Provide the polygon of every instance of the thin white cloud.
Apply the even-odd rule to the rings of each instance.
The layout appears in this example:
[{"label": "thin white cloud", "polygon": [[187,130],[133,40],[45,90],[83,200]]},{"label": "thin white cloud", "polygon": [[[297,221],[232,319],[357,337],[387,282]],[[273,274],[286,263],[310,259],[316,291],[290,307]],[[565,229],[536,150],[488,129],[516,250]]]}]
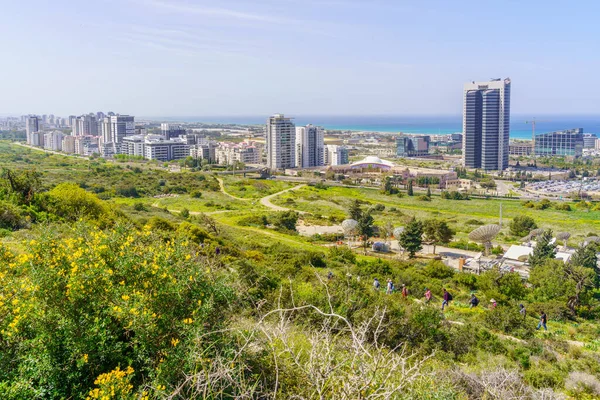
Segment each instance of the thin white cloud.
[{"label": "thin white cloud", "polygon": [[143,4],[158,8],[165,10],[170,10],[176,12],[214,17],[219,17],[231,19],[251,21],[282,23],[282,19],[278,17],[267,15],[251,13],[247,12],[224,8],[210,7],[199,5],[188,4],[159,0],[152,0],[148,1],[144,1]]}]

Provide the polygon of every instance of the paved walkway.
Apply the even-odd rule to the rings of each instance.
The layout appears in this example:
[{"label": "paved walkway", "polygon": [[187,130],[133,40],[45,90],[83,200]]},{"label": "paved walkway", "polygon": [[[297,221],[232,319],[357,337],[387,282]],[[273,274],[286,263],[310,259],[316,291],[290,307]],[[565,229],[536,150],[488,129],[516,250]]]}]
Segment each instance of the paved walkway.
[{"label": "paved walkway", "polygon": [[225,195],[236,200],[244,201],[248,201],[252,199],[250,199],[237,197],[227,192],[226,191],[225,189],[223,180],[220,178],[215,178],[218,180],[220,188],[220,191]]},{"label": "paved walkway", "polygon": [[301,184],[294,187],[287,189],[281,191],[264,197],[260,199],[260,203],[266,207],[276,211],[295,211],[302,215],[306,212],[293,210],[289,208],[278,206],[270,202],[270,200],[282,194],[290,191],[297,190],[305,186],[305,184]]}]

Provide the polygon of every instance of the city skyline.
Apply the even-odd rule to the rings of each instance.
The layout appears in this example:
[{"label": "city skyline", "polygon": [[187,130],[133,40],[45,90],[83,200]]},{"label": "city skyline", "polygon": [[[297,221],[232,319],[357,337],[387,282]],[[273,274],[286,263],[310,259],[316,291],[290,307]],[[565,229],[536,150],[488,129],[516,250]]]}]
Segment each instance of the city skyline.
[{"label": "city skyline", "polygon": [[[269,115],[275,112],[298,115],[460,115],[462,99],[456,90],[466,81],[510,76],[518,85],[513,94],[513,114],[597,115],[600,101],[598,70],[600,56],[594,51],[598,29],[593,18],[600,11],[597,3],[588,1],[569,4],[535,1],[524,4],[508,4],[501,7],[468,1],[450,3],[439,1],[419,5],[406,2],[376,1],[367,3],[348,0],[325,1],[228,1],[215,4],[209,1],[107,0],[85,3],[75,8],[65,0],[48,3],[37,0],[26,3],[10,3],[3,8],[8,17],[0,27],[0,44],[11,61],[4,64],[5,83],[0,104],[0,115],[53,112],[66,115],[72,110],[119,109],[139,116],[234,115]],[[570,20],[569,29],[557,29]]]}]

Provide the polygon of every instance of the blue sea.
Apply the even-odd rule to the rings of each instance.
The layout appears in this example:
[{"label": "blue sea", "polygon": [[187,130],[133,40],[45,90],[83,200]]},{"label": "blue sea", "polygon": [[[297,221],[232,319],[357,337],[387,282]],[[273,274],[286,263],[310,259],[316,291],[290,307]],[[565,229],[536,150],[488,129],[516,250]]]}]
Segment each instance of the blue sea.
[{"label": "blue sea", "polygon": [[[462,132],[462,116],[338,116],[310,115],[292,115],[297,125],[313,124],[332,130],[370,131],[385,132],[397,132],[421,134],[446,134]],[[560,130],[576,128],[583,128],[585,133],[597,133],[600,137],[600,116],[563,116],[549,115],[537,117],[536,133],[550,132]],[[197,117],[148,117],[144,119],[167,121],[217,123],[242,124],[248,125],[264,124],[268,116],[199,116]],[[530,120],[531,116],[511,115],[511,127],[510,138],[515,139],[532,139],[532,127],[524,121]]]}]

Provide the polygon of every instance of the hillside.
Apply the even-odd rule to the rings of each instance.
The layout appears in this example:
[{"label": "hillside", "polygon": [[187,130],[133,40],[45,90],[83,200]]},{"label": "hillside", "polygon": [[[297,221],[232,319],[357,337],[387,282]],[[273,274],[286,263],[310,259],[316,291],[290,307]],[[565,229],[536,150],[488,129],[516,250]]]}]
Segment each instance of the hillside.
[{"label": "hillside", "polygon": [[[299,217],[306,223],[334,224],[346,218],[354,200],[360,199],[363,211],[382,203],[385,209],[372,212],[377,226],[388,220],[404,224],[411,218],[444,217],[463,239],[467,220],[496,221],[498,200],[453,201],[434,197],[430,202],[357,188],[299,187],[294,183],[215,175],[208,170],[171,173],[155,163],[116,163],[49,155],[0,141],[0,388],[1,399],[72,398],[124,399],[302,398],[307,399],[387,398],[410,399],[591,399],[600,397],[600,335],[598,276],[596,268],[543,258],[525,283],[518,274],[494,270],[478,275],[460,273],[425,255],[413,259],[381,258],[326,241],[300,236],[294,231],[297,213],[272,209],[259,200],[292,188],[269,199],[274,205],[308,213]],[[567,211],[529,208],[518,201],[504,201],[507,220],[526,213],[546,228],[571,231],[574,244],[598,228],[594,203]],[[548,330],[535,330],[541,311],[548,313]],[[443,288],[454,296],[448,307],[442,311]],[[499,243],[513,243],[516,239],[505,229]],[[468,308],[472,292],[481,300],[476,308]],[[389,295],[384,289],[389,278],[398,289]],[[434,296],[428,303],[423,295],[428,287]],[[409,289],[407,298],[399,291],[403,284]],[[528,315],[519,314],[519,304],[524,304]],[[375,277],[381,284],[379,291],[373,287]]]}]

